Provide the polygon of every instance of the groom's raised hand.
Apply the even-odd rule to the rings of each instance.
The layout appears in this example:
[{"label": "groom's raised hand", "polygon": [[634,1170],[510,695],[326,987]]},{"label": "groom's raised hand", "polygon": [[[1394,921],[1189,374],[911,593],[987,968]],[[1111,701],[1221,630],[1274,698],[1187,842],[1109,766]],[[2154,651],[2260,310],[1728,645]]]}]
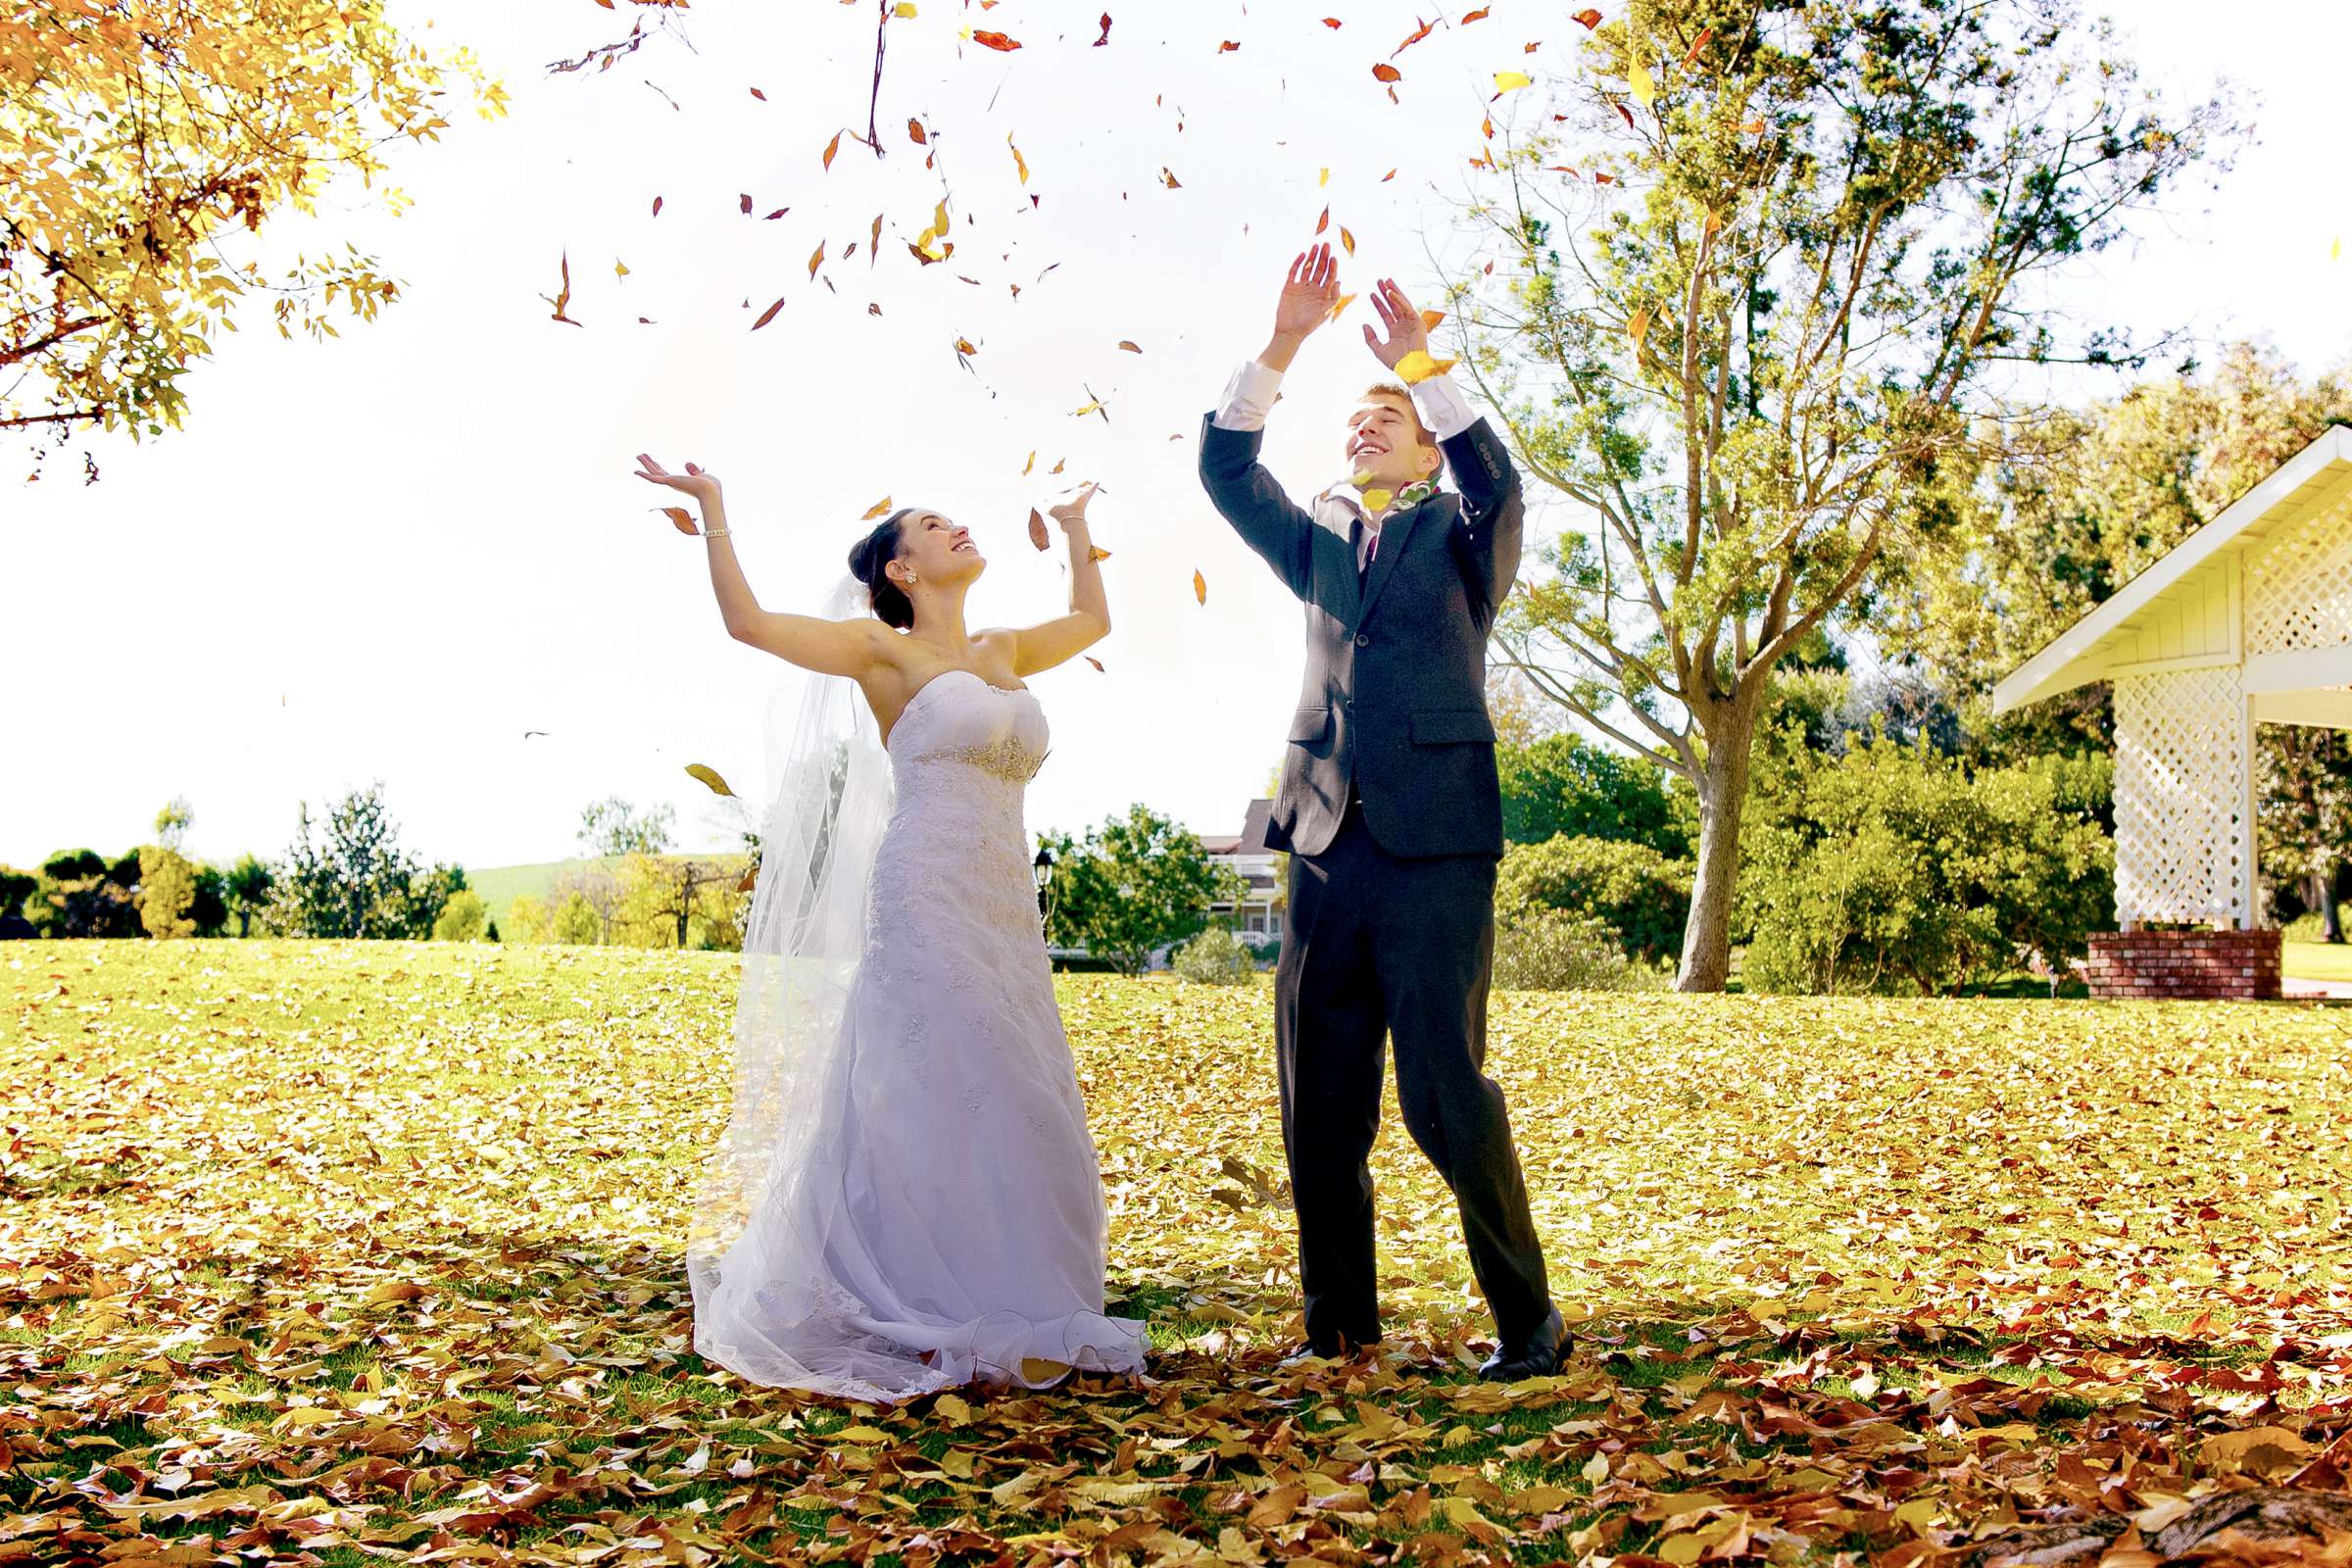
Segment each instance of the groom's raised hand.
[{"label": "groom's raised hand", "polygon": [[1328,244],[1318,244],[1294,259],[1278,298],[1274,332],[1259,362],[1276,370],[1286,369],[1301,343],[1329,318],[1340,297],[1338,265]]},{"label": "groom's raised hand", "polygon": [[1387,334],[1385,340],[1368,322],[1363,329],[1366,344],[1384,366],[1395,371],[1402,360],[1416,351],[1427,353],[1430,333],[1424,318],[1393,279],[1383,279],[1372,289],[1371,302]]}]

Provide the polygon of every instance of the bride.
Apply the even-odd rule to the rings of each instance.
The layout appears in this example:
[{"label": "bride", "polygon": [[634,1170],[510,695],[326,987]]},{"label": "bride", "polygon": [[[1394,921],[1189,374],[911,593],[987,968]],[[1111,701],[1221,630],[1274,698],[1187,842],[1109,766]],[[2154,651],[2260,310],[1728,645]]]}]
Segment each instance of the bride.
[{"label": "bride", "polygon": [[900,509],[850,550],[851,578],[819,616],[766,612],[755,600],[732,550],[718,480],[691,464],[678,475],[641,455],[639,476],[699,502],[712,584],[730,635],[825,678],[810,679],[790,722],[771,710],[771,761],[779,789],[762,834],[760,876],[745,939],[731,1118],[700,1198],[688,1249],[698,1353],[753,1381],[888,1403],[969,1382],[1047,1387],[1077,1371],[1123,1374],[1144,1367],[1144,1325],[1102,1314],[1107,1221],[1099,1165],[1054,993],[1030,872],[1022,794],[1048,750],[1047,721],[1021,678],[1068,661],[1107,633],[1108,608],[1085,515],[1091,485],[1052,512],[1068,539],[1070,613],[1024,629],[966,629],[965,595],[987,564],[965,529],[928,508]]}]

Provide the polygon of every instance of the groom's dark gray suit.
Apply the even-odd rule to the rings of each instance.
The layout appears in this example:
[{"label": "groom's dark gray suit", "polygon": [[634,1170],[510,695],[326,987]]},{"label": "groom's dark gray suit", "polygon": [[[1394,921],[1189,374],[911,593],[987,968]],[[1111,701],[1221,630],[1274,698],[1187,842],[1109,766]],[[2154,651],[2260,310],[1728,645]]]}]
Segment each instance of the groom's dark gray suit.
[{"label": "groom's dark gray suit", "polygon": [[1356,512],[1344,497],[1325,498],[1312,514],[1294,503],[1258,460],[1261,432],[1221,427],[1212,414],[1201,431],[1200,477],[1217,510],[1304,604],[1307,660],[1266,841],[1291,855],[1290,905],[1276,981],[1277,1058],[1284,1136],[1297,1211],[1307,1333],[1318,1347],[1378,1341],[1373,1199],[1368,1160],[1381,1113],[1384,1037],[1393,1039],[1404,1125],[1455,1194],[1474,1272],[1506,1346],[1537,1331],[1551,1303],[1500,1088],[1483,1074],[1495,866],[1503,846],[1492,721],[1485,703],[1485,643],[1521,559],[1524,504],[1508,451],[1483,417],[1441,445],[1459,494],[1442,492],[1384,518],[1373,563],[1359,577]]}]

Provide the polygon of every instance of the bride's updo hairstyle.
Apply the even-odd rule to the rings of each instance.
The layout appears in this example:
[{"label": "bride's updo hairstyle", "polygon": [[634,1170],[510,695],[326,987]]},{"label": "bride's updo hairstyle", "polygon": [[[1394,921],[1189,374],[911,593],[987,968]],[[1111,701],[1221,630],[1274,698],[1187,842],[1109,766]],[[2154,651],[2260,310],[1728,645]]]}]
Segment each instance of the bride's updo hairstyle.
[{"label": "bride's updo hairstyle", "polygon": [[893,513],[850,550],[848,558],[850,572],[868,589],[873,612],[885,624],[900,630],[909,629],[915,620],[912,605],[903,588],[888,576],[885,568],[900,555],[902,522],[920,509],[907,506]]}]

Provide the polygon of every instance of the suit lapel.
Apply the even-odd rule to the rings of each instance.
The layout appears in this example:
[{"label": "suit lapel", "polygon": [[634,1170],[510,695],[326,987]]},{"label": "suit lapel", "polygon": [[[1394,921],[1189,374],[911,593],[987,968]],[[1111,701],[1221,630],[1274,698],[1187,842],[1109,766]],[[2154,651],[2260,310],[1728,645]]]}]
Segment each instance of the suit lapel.
[{"label": "suit lapel", "polygon": [[1407,545],[1413,525],[1432,502],[1424,501],[1401,513],[1393,514],[1384,522],[1377,552],[1364,578],[1362,597],[1357,619],[1359,625],[1368,617],[1376,601]]}]

